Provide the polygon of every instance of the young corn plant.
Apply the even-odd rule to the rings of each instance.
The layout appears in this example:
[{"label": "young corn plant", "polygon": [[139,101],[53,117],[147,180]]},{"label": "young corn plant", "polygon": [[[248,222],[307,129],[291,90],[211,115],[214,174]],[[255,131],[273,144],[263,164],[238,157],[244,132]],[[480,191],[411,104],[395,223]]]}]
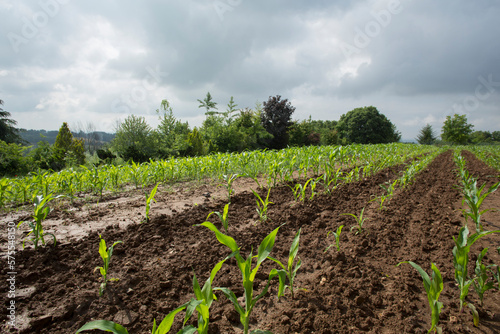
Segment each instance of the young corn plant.
[{"label": "young corn plant", "polygon": [[[284,295],[284,290],[288,287],[291,293],[291,298],[294,299],[294,280],[296,276],[298,270],[301,266],[301,261],[302,260],[298,259],[294,267],[294,263],[298,252],[301,229],[299,229],[296,234],[292,242],[289,253],[288,261],[286,267],[278,260],[270,256],[268,258],[277,263],[282,269],[277,270],[273,269],[277,272],[280,282],[280,288],[278,292],[278,298]],[[285,285],[286,279],[288,279],[289,285]]]},{"label": "young corn plant", "polygon": [[428,331],[428,333],[434,331],[442,334],[442,329],[436,325],[439,323],[439,317],[443,304],[438,301],[440,295],[443,289],[443,283],[442,276],[439,270],[434,263],[431,264],[432,274],[432,280],[429,276],[420,266],[413,262],[409,261],[405,261],[398,264],[397,266],[403,263],[407,263],[414,267],[420,274],[423,280],[424,287],[427,293],[428,300],[431,310],[431,327]]},{"label": "young corn plant", "polygon": [[460,312],[463,308],[465,299],[468,295],[469,289],[474,280],[475,279],[469,279],[468,270],[469,254],[471,246],[479,239],[482,237],[492,233],[500,233],[500,230],[477,232],[470,236],[467,226],[464,226],[460,229],[458,238],[453,237],[455,244],[452,252],[454,257],[453,260],[455,271],[455,278],[460,290]]},{"label": "young corn plant", "polygon": [[114,247],[118,244],[122,243],[122,241],[117,241],[113,243],[113,245],[108,248],[106,247],[106,243],[100,234],[99,236],[100,237],[99,248],[99,253],[104,263],[102,267],[96,267],[95,270],[99,269],[101,274],[103,277],[103,281],[100,286],[99,291],[99,296],[102,296],[105,289],[108,281],[114,281],[118,279],[109,279],[107,278],[109,267],[109,265],[113,251]]},{"label": "young corn plant", "polygon": [[225,184],[223,184],[227,191],[228,202],[231,203],[231,197],[234,192],[233,185],[234,181],[241,175],[237,174],[233,174],[229,175],[224,174],[223,176],[222,174],[223,179],[225,182]]},{"label": "young corn plant", "polygon": [[4,202],[7,194],[11,192],[10,191],[9,189],[11,188],[9,180],[7,178],[4,178],[0,179],[0,208],[4,206]]},{"label": "young corn plant", "polygon": [[321,176],[317,178],[317,182],[321,184],[326,194],[331,195],[333,190],[337,187],[338,181],[341,177],[342,173],[340,170],[340,166],[336,171],[337,172],[331,172],[330,170],[326,170],[324,174]]},{"label": "young corn plant", "polygon": [[[54,234],[50,233],[44,233],[42,223],[50,212],[52,210],[48,206],[49,202],[62,196],[54,196],[50,193],[48,196],[44,197],[41,195],[36,196],[33,201],[35,207],[33,217],[34,221],[30,222],[27,222],[31,230],[26,237],[32,235],[32,238],[28,239],[33,242],[35,250],[38,248],[38,244],[41,240],[43,246],[45,242],[44,236],[49,235],[53,237],[54,245],[55,247],[56,243],[56,238]],[[18,227],[25,222],[21,221],[17,226]],[[25,241],[23,241],[23,249],[25,244]]]},{"label": "young corn plant", "polygon": [[483,184],[481,187],[477,188],[477,180],[471,177],[471,182],[469,183],[469,187],[465,188],[463,194],[464,198],[462,202],[468,204],[469,210],[467,211],[463,210],[463,213],[466,218],[470,217],[476,226],[476,232],[483,232],[483,226],[481,222],[481,215],[493,209],[480,210],[482,203],[486,197],[497,190],[500,185],[500,182],[498,182],[487,189],[485,193],[482,193],[484,189],[486,184]]},{"label": "young corn plant", "polygon": [[[167,334],[170,330],[173,324],[175,316],[181,311],[186,310],[186,312],[183,323],[183,327],[177,334],[188,334],[192,333],[207,334],[209,322],[209,309],[215,297],[213,292],[212,283],[217,273],[221,268],[224,262],[234,255],[232,254],[218,263],[213,269],[209,277],[201,289],[195,274],[193,277],[193,285],[195,297],[188,302],[178,307],[169,313],[158,326],[155,319],[153,323],[152,334]],[[88,330],[98,330],[110,332],[117,334],[128,334],[128,331],[121,325],[111,321],[101,320],[97,320],[84,324],[76,333]],[[187,322],[193,314],[196,310],[198,314],[198,328],[191,325],[185,326]]]},{"label": "young corn plant", "polygon": [[275,203],[269,201],[269,197],[271,188],[268,188],[267,196],[266,197],[264,201],[259,194],[255,191],[252,188],[252,191],[256,197],[256,200],[257,206],[256,210],[259,215],[259,219],[263,222],[267,220],[267,214],[268,206],[269,204],[273,204]]},{"label": "young corn plant", "polygon": [[489,248],[484,248],[478,257],[476,261],[475,271],[476,277],[475,281],[473,283],[474,288],[480,299],[480,303],[483,307],[483,304],[484,293],[489,290],[497,288],[494,285],[494,281],[489,280],[489,274],[486,266],[482,262],[482,260],[486,254]]},{"label": "young corn plant", "polygon": [[365,207],[363,207],[359,216],[359,217],[351,213],[345,213],[340,215],[346,215],[351,216],[356,220],[357,224],[357,225],[352,226],[350,230],[351,231],[355,228],[357,228],[357,230],[355,233],[356,235],[362,233],[363,231],[363,225],[366,218],[363,218]]},{"label": "young corn plant", "polygon": [[315,192],[316,186],[317,184],[315,179],[312,178],[307,181],[310,182],[311,186],[310,185],[311,191],[311,196],[309,198],[310,201],[312,201],[314,197],[317,193],[316,190]]},{"label": "young corn plant", "polygon": [[207,217],[207,221],[212,214],[216,214],[219,218],[226,232],[228,231],[228,217],[227,219],[228,213],[229,203],[224,206],[223,213],[218,212],[211,212]]},{"label": "young corn plant", "polygon": [[[327,238],[331,232],[334,235],[335,239],[335,244],[338,252],[339,250],[340,252],[340,237],[341,231],[344,226],[345,225],[342,225],[337,228],[336,232],[330,231],[327,234]],[[333,245],[334,247],[334,244],[330,244],[324,251],[326,253]]]},{"label": "young corn plant", "polygon": [[153,198],[156,194],[159,183],[156,184],[156,185],[151,191],[149,195],[146,194],[146,206],[145,217],[144,222],[149,222],[150,220],[149,211],[150,213],[151,202],[155,202],[157,201]]},{"label": "young corn plant", "polygon": [[[276,270],[270,272],[268,281],[262,292],[255,297],[253,288],[256,275],[261,264],[270,254],[274,245],[277,232],[281,226],[272,231],[269,235],[265,237],[259,246],[257,254],[255,267],[252,270],[252,260],[254,257],[251,251],[249,256],[245,259],[241,256],[239,247],[233,238],[222,233],[210,222],[205,222],[200,225],[206,227],[215,233],[217,240],[222,244],[228,247],[232,252],[236,260],[242,276],[244,292],[244,306],[240,305],[235,294],[228,288],[214,288],[214,290],[220,290],[233,304],[240,317],[240,322],[243,324],[244,334],[248,334],[251,313],[257,301],[263,297],[267,293],[270,282],[277,274]],[[262,334],[267,332],[259,331]],[[280,290],[285,288],[280,286]]]}]

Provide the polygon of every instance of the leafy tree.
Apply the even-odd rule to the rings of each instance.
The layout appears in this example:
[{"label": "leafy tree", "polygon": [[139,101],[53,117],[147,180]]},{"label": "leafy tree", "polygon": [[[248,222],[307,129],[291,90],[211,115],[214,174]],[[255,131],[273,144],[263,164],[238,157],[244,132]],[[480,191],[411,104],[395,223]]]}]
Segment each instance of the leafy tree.
[{"label": "leafy tree", "polygon": [[470,142],[474,144],[489,143],[493,142],[493,138],[492,133],[491,133],[487,131],[474,131],[470,136]]},{"label": "leafy tree", "polygon": [[197,99],[199,100],[196,100],[200,103],[199,108],[205,108],[206,110],[205,115],[207,115],[208,116],[217,114],[218,113],[214,110],[218,110],[216,102],[212,101],[212,97],[209,91],[207,94],[204,100]]},{"label": "leafy tree", "polygon": [[350,111],[346,114],[342,115],[337,125],[338,134],[343,143],[348,144],[354,143],[363,144],[372,144],[398,142],[401,138],[401,134],[396,129],[395,125],[382,114],[378,111],[376,107],[370,106],[367,107],[357,108]]},{"label": "leafy tree", "polygon": [[27,173],[30,169],[30,162],[28,158],[23,155],[24,152],[27,148],[14,143],[7,143],[4,141],[0,141],[0,176],[13,176]]},{"label": "leafy tree", "polygon": [[437,138],[431,125],[427,124],[420,130],[419,134],[416,139],[419,144],[426,145],[430,145],[434,144],[437,139]]},{"label": "leafy tree", "polygon": [[144,117],[129,115],[125,120],[117,125],[115,137],[110,145],[115,152],[126,160],[130,160],[131,159],[136,162],[144,162],[155,156],[156,152],[151,128],[147,123]]},{"label": "leafy tree", "polygon": [[287,99],[281,100],[281,96],[279,95],[272,97],[270,96],[267,102],[263,102],[263,111],[261,114],[261,122],[266,131],[274,137],[269,142],[268,146],[273,149],[281,149],[286,147],[289,142],[289,136],[288,131],[292,124],[291,118],[295,109]]},{"label": "leafy tree", "polygon": [[71,165],[78,165],[76,166],[83,165],[85,162],[85,143],[84,139],[73,139],[72,145],[70,151],[69,157],[68,157],[67,161]]},{"label": "leafy tree", "polygon": [[[189,133],[189,126],[187,122],[183,123],[176,119],[173,113],[172,106],[171,108],[168,100],[164,99],[161,104],[161,109],[155,110],[159,114],[160,123],[154,134],[155,134],[155,141],[158,151],[159,156],[162,158],[166,158],[170,156],[181,156],[186,155],[189,145],[187,141],[187,137]],[[164,114],[160,115],[162,110]]]},{"label": "leafy tree", "polygon": [[470,139],[470,136],[473,131],[473,124],[468,124],[466,115],[453,114],[455,115],[453,117],[447,116],[443,126],[441,136],[444,141],[454,144],[464,145],[467,144]]},{"label": "leafy tree", "polygon": [[190,132],[188,136],[189,150],[189,155],[196,156],[201,156],[205,154],[206,154],[206,149],[202,136],[196,127],[195,127],[191,133]]},{"label": "leafy tree", "polygon": [[496,142],[500,142],[500,131],[493,131],[492,134],[492,140]]},{"label": "leafy tree", "polygon": [[30,158],[33,163],[33,169],[53,170],[57,170],[58,168],[62,168],[61,163],[56,161],[54,155],[53,147],[47,141],[43,140],[37,143],[37,146],[28,153],[28,157]]},{"label": "leafy tree", "polygon": [[255,110],[247,108],[241,109],[239,115],[235,119],[232,125],[238,129],[242,141],[240,151],[247,150],[254,150],[264,148],[266,141],[272,139],[272,135],[269,134],[263,126],[261,122],[261,116],[260,104],[258,104]]},{"label": "leafy tree", "polygon": [[[11,143],[24,144],[25,142],[19,134],[19,129],[15,128],[16,123],[17,124],[16,120],[10,119],[11,114],[0,107],[0,140],[1,140],[7,143]],[[4,105],[4,101],[0,99],[0,105]]]}]

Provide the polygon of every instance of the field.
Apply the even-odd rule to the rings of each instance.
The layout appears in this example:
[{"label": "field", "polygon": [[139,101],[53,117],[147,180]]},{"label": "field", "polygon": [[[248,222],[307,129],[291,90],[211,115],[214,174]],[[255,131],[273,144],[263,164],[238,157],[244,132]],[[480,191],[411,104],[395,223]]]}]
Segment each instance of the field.
[{"label": "field", "polygon": [[[212,211],[222,212],[230,198],[227,233],[215,213],[208,218],[221,232],[235,239],[243,258],[256,253],[262,240],[279,226],[271,256],[286,265],[291,244],[297,231],[301,230],[298,254],[302,264],[296,273],[294,299],[289,289],[278,299],[278,277],[272,278],[268,293],[257,301],[250,317],[250,328],[280,333],[426,333],[431,326],[431,311],[420,273],[408,264],[396,265],[404,260],[417,263],[430,275],[433,262],[442,274],[443,290],[439,298],[443,305],[438,324],[445,333],[500,333],[500,294],[498,289],[485,291],[483,306],[472,285],[464,304],[474,305],[479,315],[479,324],[475,327],[471,309],[466,306],[460,311],[460,291],[455,278],[453,249],[464,221],[460,182],[453,149],[397,145],[384,145],[375,147],[332,148],[313,152],[292,151],[289,156],[275,156],[268,162],[252,162],[247,155],[244,171],[228,163],[218,167],[220,174],[210,164],[193,161],[195,168],[185,167],[191,176],[158,176],[151,167],[135,166],[150,169],[149,178],[130,173],[115,185],[121,191],[114,191],[110,179],[99,191],[95,178],[86,186],[75,184],[72,199],[65,197],[48,203],[53,209],[43,223],[45,233],[55,233],[57,245],[52,248],[52,236],[45,235],[46,245],[35,250],[30,240],[23,251],[22,242],[29,229],[27,224],[21,225],[16,235],[16,330],[8,325],[7,294],[3,293],[1,333],[74,333],[87,322],[99,319],[112,320],[125,326],[130,333],[151,333],[154,318],[158,324],[170,312],[193,298],[193,273],[202,286],[218,262],[231,254],[231,250],[217,240],[215,233],[202,225]],[[243,333],[240,316],[222,291],[215,291],[217,298],[210,307],[209,333]],[[2,230],[0,241],[3,263],[7,262],[7,223],[31,220],[32,206],[23,203],[21,192],[12,184],[10,194],[2,195],[11,208],[1,212]],[[490,162],[489,166],[465,148],[454,150],[465,158],[467,171],[488,187],[499,181],[499,170],[492,168],[499,155],[479,150],[473,152]],[[224,263],[213,281],[213,287],[229,287],[243,306],[244,296],[241,274],[234,256]],[[483,248],[490,247],[483,264],[500,264],[500,234],[488,234],[471,246],[468,274],[473,278],[476,259]],[[102,274],[94,268],[104,265],[99,253],[99,234],[110,244],[119,240],[123,243],[115,245],[109,268],[109,277],[120,280],[108,282],[103,295],[99,296]],[[266,258],[255,276],[254,297],[264,290],[271,270],[279,266]],[[500,212],[491,211],[482,215],[484,230],[500,230]],[[500,208],[500,190],[486,197],[481,209]],[[161,181],[147,220],[145,215],[146,195]],[[269,191],[269,202],[266,220],[257,211],[259,201],[253,190],[264,200]],[[181,330],[184,315],[182,311],[176,316],[171,333]],[[361,227],[349,213],[359,216],[363,209],[364,222]],[[337,249],[333,234],[343,224]],[[60,192],[62,182],[57,182],[47,192]],[[32,181],[30,192],[43,191],[43,180],[39,189]],[[470,218],[467,225],[472,235],[476,227]],[[228,185],[230,175],[243,174]],[[10,271],[6,264],[2,268],[2,278]],[[196,313],[186,324],[196,325]],[[2,291],[8,291],[6,280],[2,280]],[[214,164],[226,157],[218,156]]]}]

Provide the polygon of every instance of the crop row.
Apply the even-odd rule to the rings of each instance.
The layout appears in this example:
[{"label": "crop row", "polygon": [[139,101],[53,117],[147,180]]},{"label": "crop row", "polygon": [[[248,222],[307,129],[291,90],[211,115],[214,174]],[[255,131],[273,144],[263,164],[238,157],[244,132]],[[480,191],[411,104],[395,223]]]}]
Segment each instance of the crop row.
[{"label": "crop row", "polygon": [[300,178],[305,178],[309,172],[317,175],[330,172],[339,167],[356,169],[364,165],[363,176],[368,176],[379,170],[429,152],[437,151],[435,147],[406,144],[382,144],[380,145],[317,146],[298,148],[290,148],[278,151],[256,151],[239,153],[215,154],[207,156],[151,161],[147,163],[137,164],[133,162],[121,166],[107,165],[66,169],[56,173],[41,171],[22,177],[0,179],[0,207],[30,202],[38,195],[46,197],[50,194],[55,194],[73,197],[79,194],[92,194],[102,197],[105,192],[117,192],[125,190],[131,186],[138,188],[160,183],[170,183],[195,180],[222,180],[229,175],[236,175],[253,178],[258,183],[258,178],[264,176],[268,186],[274,186],[278,183],[292,180],[295,173]]},{"label": "crop row", "polygon": [[[484,199],[498,188],[500,183],[495,184],[483,194],[484,185],[477,188],[477,179],[471,176],[465,166],[467,161],[456,150],[454,156],[463,195],[463,204],[467,204],[467,208],[463,208],[464,223],[459,232],[457,238],[453,237],[455,245],[452,251],[455,281],[460,291],[460,313],[466,305],[471,311],[473,315],[474,327],[479,325],[479,314],[475,305],[466,300],[472,285],[479,297],[482,306],[485,292],[492,289],[500,289],[500,268],[497,264],[487,266],[481,262],[489,249],[485,247],[477,257],[473,276],[469,272],[469,261],[471,248],[476,241],[485,236],[494,233],[500,233],[500,230],[490,231],[484,231],[481,222],[481,214],[489,210],[481,210],[481,206]],[[442,330],[438,325],[439,316],[444,305],[438,300],[444,287],[442,276],[436,265],[431,262],[431,277],[417,264],[410,261],[405,261],[401,263],[408,263],[418,271],[422,278],[431,311],[431,327],[428,332],[435,331],[441,334]],[[476,232],[469,236],[468,221],[469,217],[476,224]]]},{"label": "crop row", "polygon": [[500,146],[496,145],[497,146],[475,146],[467,147],[467,149],[476,155],[480,159],[492,167],[499,171],[500,171]]}]

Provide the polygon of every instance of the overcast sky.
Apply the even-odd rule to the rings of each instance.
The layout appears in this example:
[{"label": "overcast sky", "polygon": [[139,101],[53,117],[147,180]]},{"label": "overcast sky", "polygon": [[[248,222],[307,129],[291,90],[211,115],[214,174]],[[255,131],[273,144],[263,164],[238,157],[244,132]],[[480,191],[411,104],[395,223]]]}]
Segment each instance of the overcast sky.
[{"label": "overcast sky", "polygon": [[169,99],[176,118],[189,122],[191,127],[200,126],[205,116],[196,99],[203,99],[208,90],[223,111],[232,95],[239,108],[250,107],[277,94],[288,99],[296,109],[293,119],[338,120],[341,115],[357,107],[374,105],[394,123],[404,139],[413,139],[427,122],[439,133],[446,115],[465,114],[477,130],[500,131],[500,0],[419,0],[381,1],[217,0],[147,1],[0,0],[0,98],[20,128],[56,130],[66,121],[72,127],[92,121],[98,130],[114,132],[116,121],[131,114],[144,116],[154,128],[158,123],[156,112],[162,99]]}]

